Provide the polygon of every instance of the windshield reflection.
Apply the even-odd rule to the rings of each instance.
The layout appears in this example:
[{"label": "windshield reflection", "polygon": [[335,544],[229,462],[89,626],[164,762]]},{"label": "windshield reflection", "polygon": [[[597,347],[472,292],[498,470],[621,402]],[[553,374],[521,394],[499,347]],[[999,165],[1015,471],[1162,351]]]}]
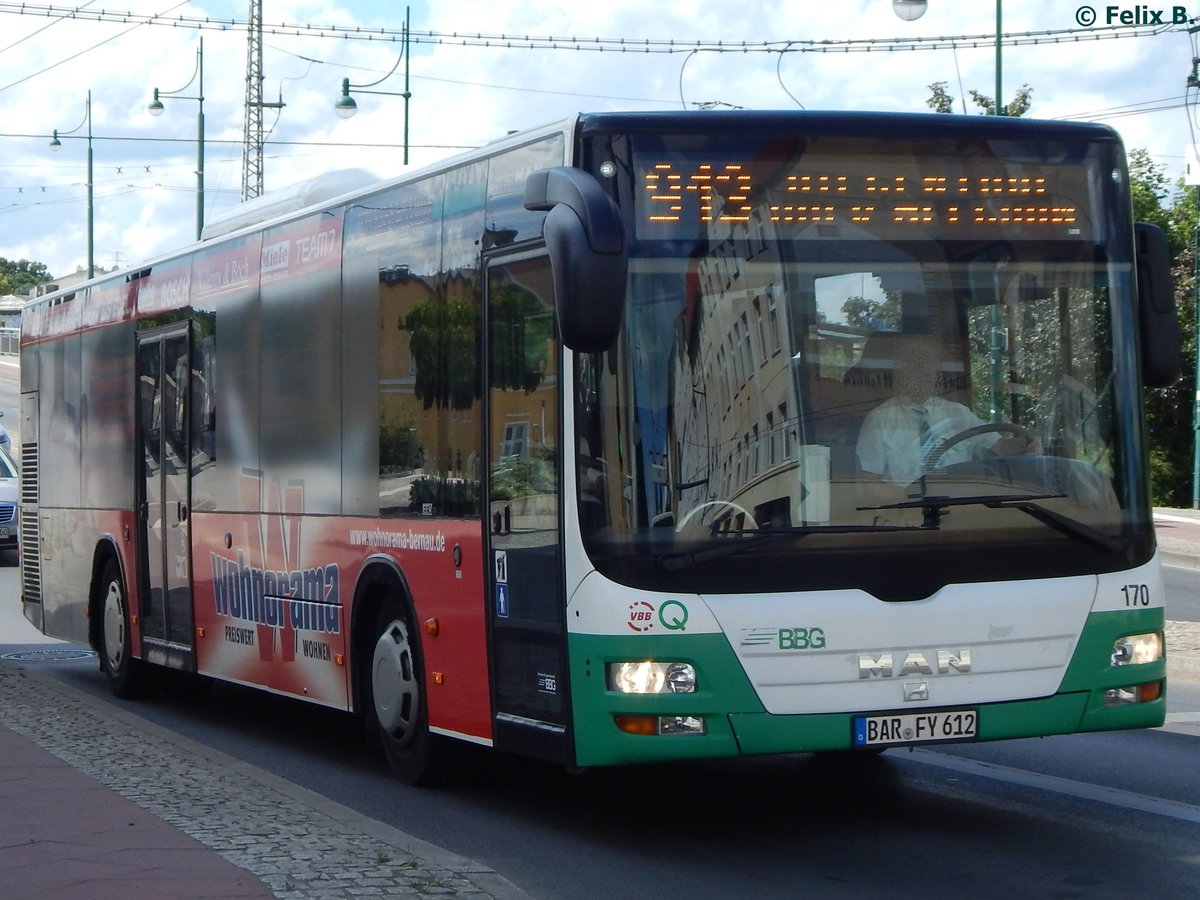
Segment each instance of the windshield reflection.
[{"label": "windshield reflection", "polygon": [[[699,258],[634,260],[626,341],[617,352],[583,359],[577,376],[581,458],[579,472],[585,534],[600,544],[630,541],[656,553],[691,553],[691,544],[743,538],[751,532],[788,530],[805,538],[805,546],[868,548],[912,541],[1015,540],[1101,534],[1120,532],[1123,489],[1117,478],[1107,268],[1079,258],[1079,247],[1039,245],[1029,262],[1011,254],[1000,261],[919,259],[865,263],[781,262],[772,248],[729,239]],[[1033,497],[1044,514],[1029,515],[1028,504],[997,502]],[[982,499],[989,502],[929,503],[926,498]],[[1059,528],[1050,517],[1079,525]]]}]

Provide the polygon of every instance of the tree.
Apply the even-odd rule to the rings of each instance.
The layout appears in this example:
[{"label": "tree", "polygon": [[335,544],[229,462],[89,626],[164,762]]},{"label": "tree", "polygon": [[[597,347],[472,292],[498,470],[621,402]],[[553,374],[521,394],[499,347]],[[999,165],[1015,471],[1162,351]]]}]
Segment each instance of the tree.
[{"label": "tree", "polygon": [[403,322],[403,327],[411,333],[410,347],[415,367],[415,391],[426,409],[469,409],[480,396],[480,308],[476,291],[473,300],[432,297],[416,303]]},{"label": "tree", "polygon": [[860,296],[847,298],[841,308],[847,324],[853,327],[869,330],[890,330],[898,327],[901,315],[901,299],[899,293],[887,292],[883,301],[871,300]]},{"label": "tree", "polygon": [[[953,113],[956,98],[950,95],[947,89],[947,82],[942,81],[929,84],[931,95],[926,102],[930,108],[939,113]],[[1010,117],[1019,117],[1025,114],[1031,106],[1032,89],[1026,83],[1018,90],[1013,99],[1003,108],[1003,115]],[[994,110],[994,99],[972,89],[969,93],[973,102],[979,107],[984,114],[992,114]]]},{"label": "tree", "polygon": [[1183,248],[1178,244],[1170,221],[1171,215],[1164,205],[1171,193],[1168,180],[1161,167],[1156,166],[1147,150],[1135,149],[1129,153],[1128,164],[1133,211],[1135,221],[1152,223],[1163,229],[1172,240],[1171,252],[1174,259]]},{"label": "tree", "polygon": [[1133,150],[1129,157],[1130,186],[1136,220],[1153,223],[1164,229],[1168,236],[1172,257],[1172,275],[1182,343],[1183,375],[1172,386],[1146,390],[1145,401],[1152,501],[1157,506],[1190,507],[1193,487],[1193,421],[1194,361],[1196,357],[1196,286],[1194,269],[1196,229],[1200,215],[1194,191],[1181,188],[1173,192],[1162,167],[1156,165],[1145,150]]},{"label": "tree", "polygon": [[26,260],[12,261],[0,256],[0,294],[16,294],[28,292],[29,289],[50,280],[50,276],[47,268],[43,263]]},{"label": "tree", "polygon": [[927,105],[937,113],[950,114],[954,113],[954,106],[955,98],[947,92],[947,82],[942,81],[933,83],[928,86],[931,91],[931,96],[927,100]]}]

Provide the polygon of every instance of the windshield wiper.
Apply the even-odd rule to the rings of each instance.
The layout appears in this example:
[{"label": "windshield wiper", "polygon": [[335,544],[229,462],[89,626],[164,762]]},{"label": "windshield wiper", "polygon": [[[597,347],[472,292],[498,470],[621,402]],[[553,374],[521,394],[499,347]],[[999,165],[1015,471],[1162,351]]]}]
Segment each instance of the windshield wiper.
[{"label": "windshield wiper", "polygon": [[1062,499],[1068,496],[1061,493],[1043,494],[1014,495],[1010,494],[970,496],[966,497],[928,496],[879,506],[859,507],[860,510],[919,509],[923,512],[923,528],[936,530],[939,521],[948,507],[975,505],[995,509],[1013,509],[1021,511],[1068,537],[1081,540],[1107,552],[1118,552],[1122,545],[1119,540],[1094,528],[1086,523],[1040,505],[1036,501]]},{"label": "windshield wiper", "polygon": [[805,537],[812,534],[843,534],[921,531],[925,526],[887,525],[833,525],[829,526],[799,526],[779,528],[745,529],[722,533],[729,536],[729,540],[703,549],[660,555],[656,560],[657,569],[666,572],[673,572],[737,554],[757,546],[763,539],[783,537]]}]

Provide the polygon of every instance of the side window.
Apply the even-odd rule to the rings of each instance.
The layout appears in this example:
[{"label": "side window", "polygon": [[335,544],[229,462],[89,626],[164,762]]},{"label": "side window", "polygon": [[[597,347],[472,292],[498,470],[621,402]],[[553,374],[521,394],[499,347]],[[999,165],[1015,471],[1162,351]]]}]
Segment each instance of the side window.
[{"label": "side window", "polygon": [[549,267],[544,257],[488,268],[489,499],[493,534],[507,534],[517,530],[543,532],[552,544],[556,537],[559,481],[558,461],[558,350]]}]

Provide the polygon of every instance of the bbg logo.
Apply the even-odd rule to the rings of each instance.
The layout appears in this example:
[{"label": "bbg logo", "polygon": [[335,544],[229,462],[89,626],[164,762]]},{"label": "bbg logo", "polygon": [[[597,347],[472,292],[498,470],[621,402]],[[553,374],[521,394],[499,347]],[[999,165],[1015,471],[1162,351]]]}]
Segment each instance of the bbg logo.
[{"label": "bbg logo", "polygon": [[799,627],[797,628],[779,628],[778,633],[778,650],[797,650],[820,649],[824,648],[826,644],[824,630],[819,627],[807,628]]},{"label": "bbg logo", "polygon": [[[1178,25],[1187,23],[1189,19],[1185,6],[1174,6],[1169,9],[1152,9],[1146,5],[1136,5],[1132,7],[1108,6],[1103,7],[1103,24],[1108,26],[1123,25],[1132,26],[1173,24]],[[1090,27],[1097,24],[1100,17],[1095,7],[1085,5],[1077,8],[1075,16],[1077,23],[1084,27]]]}]

